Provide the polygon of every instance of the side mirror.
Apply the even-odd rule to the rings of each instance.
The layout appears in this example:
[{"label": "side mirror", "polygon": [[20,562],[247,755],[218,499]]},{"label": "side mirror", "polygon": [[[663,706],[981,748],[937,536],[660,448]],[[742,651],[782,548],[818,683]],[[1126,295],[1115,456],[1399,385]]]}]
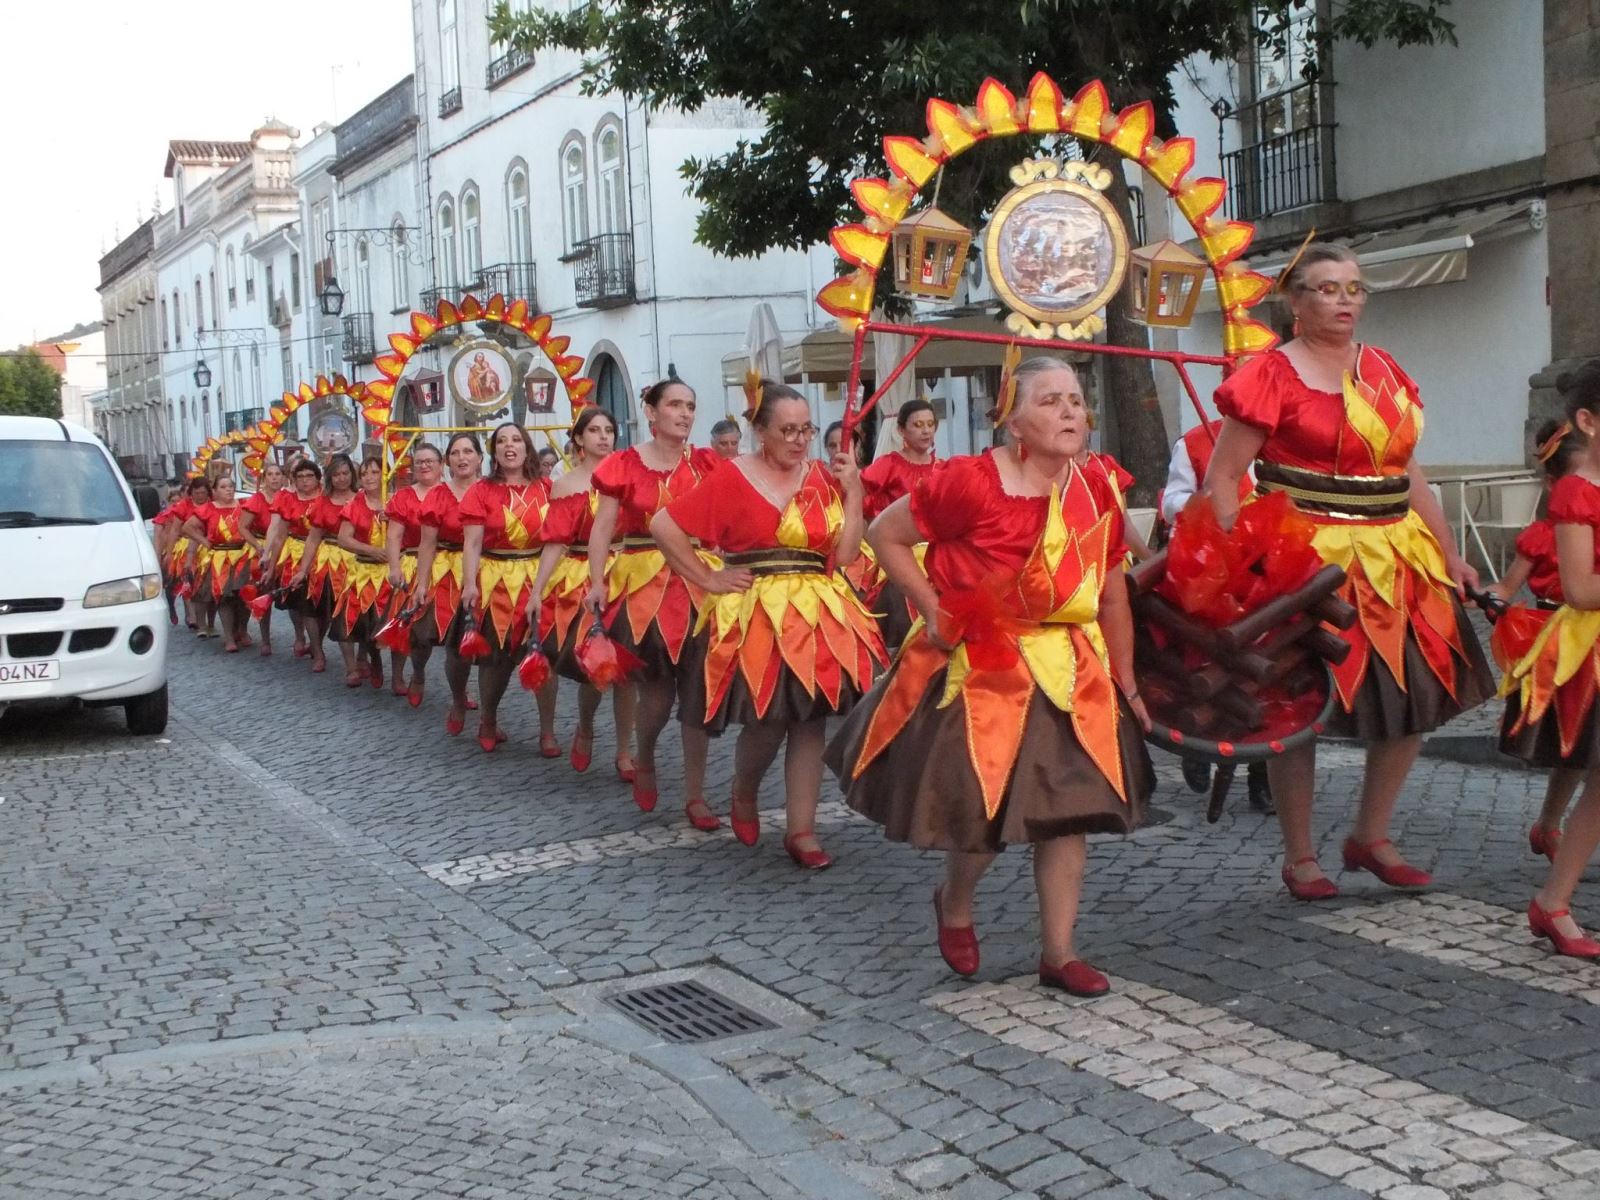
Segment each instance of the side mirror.
[{"label": "side mirror", "polygon": [[134,495],[141,520],[152,520],[161,510],[160,493],[154,488],[148,485],[140,485],[133,488]]}]

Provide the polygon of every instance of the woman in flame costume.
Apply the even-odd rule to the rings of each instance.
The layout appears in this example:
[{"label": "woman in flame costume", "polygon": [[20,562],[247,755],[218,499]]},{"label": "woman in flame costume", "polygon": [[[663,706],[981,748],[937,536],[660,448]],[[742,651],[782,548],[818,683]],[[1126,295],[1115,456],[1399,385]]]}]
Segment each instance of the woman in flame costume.
[{"label": "woman in flame costume", "polygon": [[189,541],[189,564],[197,597],[221,616],[225,652],[233,653],[252,644],[248,636],[248,611],[238,592],[253,580],[261,544],[248,527],[248,511],[236,500],[232,475],[219,475],[212,489],[212,500],[194,510],[183,526]]},{"label": "woman in flame costume", "polygon": [[[1366,869],[1392,887],[1420,887],[1432,881],[1427,873],[1406,863],[1387,836],[1395,801],[1420,748],[1422,735],[1488,698],[1493,681],[1456,589],[1479,584],[1477,574],[1458,554],[1443,513],[1414,457],[1424,418],[1416,385],[1385,352],[1354,341],[1355,329],[1368,292],[1355,253],[1339,245],[1311,245],[1291,263],[1281,280],[1299,331],[1291,342],[1249,361],[1215,393],[1224,422],[1205,487],[1225,527],[1238,512],[1239,481],[1254,460],[1258,493],[1282,490],[1319,526],[1313,542],[1325,560],[1348,572],[1339,595],[1357,608],[1360,620],[1344,634],[1353,650],[1333,672],[1339,700],[1328,732],[1367,742],[1367,763],[1356,824],[1341,853],[1347,870]],[[1282,880],[1297,900],[1326,899],[1338,891],[1317,865],[1311,836],[1315,743],[1271,759],[1268,776],[1286,846]]]},{"label": "woman in flame costume", "polygon": [[[902,445],[901,449],[889,451],[875,458],[861,473],[865,496],[865,519],[871,521],[898,499],[909,494],[918,481],[928,476],[937,460],[933,449],[938,425],[934,406],[926,399],[919,397],[901,405],[894,418]],[[894,583],[883,576],[880,568],[876,581],[867,590],[875,610],[881,614],[881,625],[886,643],[893,650],[901,644],[915,617],[910,601]]]},{"label": "woman in flame costume", "polygon": [[1556,483],[1549,500],[1549,518],[1553,523],[1563,604],[1551,614],[1526,653],[1506,672],[1501,691],[1509,698],[1499,742],[1502,750],[1534,766],[1580,772],[1584,787],[1556,845],[1544,886],[1529,905],[1528,920],[1533,935],[1548,938],[1558,954],[1600,959],[1600,943],[1586,936],[1569,911],[1570,900],[1600,841],[1600,725],[1594,700],[1600,687],[1600,364],[1592,362],[1558,380],[1574,433],[1584,440],[1571,461],[1569,473]]},{"label": "woman in flame costume", "polygon": [[295,636],[293,652],[296,657],[311,656],[313,672],[325,671],[321,632],[308,600],[303,571],[307,540],[311,532],[311,515],[321,499],[321,469],[312,459],[300,457],[291,464],[289,472],[292,486],[279,491],[273,502],[273,515],[263,556],[263,585],[278,584],[275,606],[291,613]]},{"label": "woman in flame costume", "polygon": [[[539,691],[540,706],[556,702],[556,676],[563,676],[579,684],[579,722],[569,757],[575,771],[586,771],[592,760],[594,720],[601,698],[576,659],[576,649],[594,626],[594,616],[583,604],[589,590],[588,543],[601,496],[592,487],[593,470],[612,453],[617,425],[607,411],[592,405],[582,409],[570,432],[576,451],[574,465],[553,483],[551,507],[545,521],[545,543],[528,618],[534,620],[533,604],[540,606],[537,616],[541,648],[555,670],[548,687]],[[623,782],[632,782],[635,770],[629,749],[633,736],[635,689],[629,681],[612,687],[617,744],[616,769]]]},{"label": "woman in flame costume", "polygon": [[[388,578],[387,523],[382,501],[382,462],[377,457],[364,458],[360,468],[361,491],[342,509],[335,542],[347,557],[332,607],[331,634],[339,646],[346,667],[346,687],[357,687],[367,679],[375,690],[383,685],[381,652],[373,639],[390,606],[391,590]],[[364,670],[360,663],[362,656],[368,661]]]},{"label": "woman in flame costume", "polygon": [[[751,387],[750,422],[758,448],[715,471],[652,518],[651,531],[674,570],[706,594],[680,690],[680,719],[719,734],[730,724],[742,725],[736,748],[730,823],[739,842],[754,846],[760,834],[758,795],[761,781],[780,748],[785,747],[787,833],[783,847],[798,866],[816,870],[832,864],[814,836],[827,718],[848,709],[871,683],[874,665],[887,659],[875,622],[836,568],[858,554],[864,529],[861,479],[849,454],[836,457],[832,474],[808,455],[816,432],[805,397],[783,384],[761,381]],[[697,829],[714,830],[720,823],[701,800],[685,813]],[[725,565],[714,569],[696,554],[690,539],[718,547]]]},{"label": "woman in flame costume", "polygon": [[[210,486],[206,479],[197,477],[187,481],[179,497],[154,519],[158,532],[157,547],[169,598],[169,614],[176,625],[174,600],[182,588],[188,557],[189,539],[183,531],[186,523],[198,506],[210,502]],[[194,602],[186,589],[182,596],[186,625],[200,636],[208,636],[199,630]]]},{"label": "woman in flame costume", "polygon": [[[852,807],[884,826],[887,838],[947,852],[945,881],[933,894],[940,951],[954,972],[971,976],[980,965],[972,912],[976,884],[1006,843],[1032,842],[1042,930],[1041,983],[1081,995],[1099,995],[1110,988],[1106,978],[1076,956],[1073,935],[1089,832],[1128,832],[1138,824],[1153,778],[1139,729],[1149,721],[1134,686],[1132,625],[1123,571],[1122,512],[1102,479],[1075,466],[1088,430],[1081,384],[1069,363],[1041,355],[1006,373],[994,419],[1010,435],[1007,447],[948,461],[874,522],[868,534],[886,571],[904,588],[922,614],[891,667],[850,715],[827,751]],[[912,547],[928,542],[926,578],[916,565]]]},{"label": "woman in flame costume", "polygon": [[[464,534],[462,609],[489,647],[479,664],[480,718],[477,741],[486,753],[508,738],[498,725],[498,708],[517,662],[529,643],[531,632],[527,611],[542,544],[542,528],[549,502],[549,487],[538,475],[536,453],[528,433],[516,423],[504,423],[493,430],[490,440],[491,476],[475,483],[460,503],[460,518]],[[458,649],[466,631],[456,638]]]},{"label": "woman in flame costume", "polygon": [[[416,584],[422,528],[421,511],[425,497],[441,481],[443,460],[438,448],[430,443],[420,441],[409,452],[412,479],[391,496],[384,512],[387,520],[386,554],[390,601],[386,617],[398,616],[412,605]],[[390,651],[391,693],[406,696],[411,707],[418,707],[422,699],[421,675],[415,670],[410,686],[404,679],[404,655]]]},{"label": "woman in flame costume", "polygon": [[[1509,603],[1525,584],[1535,600],[1535,608],[1514,605],[1502,613],[1495,623],[1489,646],[1501,671],[1509,671],[1528,653],[1551,614],[1563,605],[1554,523],[1546,513],[1528,526],[1516,537],[1514,562],[1503,578],[1487,589],[1489,593]],[[1560,840],[1563,816],[1584,776],[1581,768],[1551,767],[1541,812],[1528,832],[1530,852],[1553,860]],[[1569,472],[1583,444],[1582,436],[1574,436],[1570,422],[1550,420],[1537,433],[1535,457],[1543,469],[1547,491]]]},{"label": "woman in flame costume", "polygon": [[[261,472],[259,489],[248,496],[241,503],[247,514],[247,528],[258,543],[258,550],[265,545],[273,515],[273,504],[277,495],[286,485],[287,477],[282,465],[276,462],[267,462]],[[258,621],[260,636],[260,655],[265,658],[273,653],[270,638],[271,608]],[[258,569],[264,574],[269,561],[263,557],[259,560]]]},{"label": "woman in flame costume", "polygon": [[[594,470],[592,480],[600,499],[592,523],[588,548],[591,587],[585,604],[598,615],[606,633],[645,662],[637,678],[636,734],[638,741],[632,799],[642,811],[652,811],[658,800],[655,745],[671,714],[684,653],[701,595],[670,567],[648,532],[651,517],[724,462],[712,449],[692,449],[687,442],[693,429],[696,401],[694,390],[681,380],[665,379],[645,389],[642,400],[652,439],[611,455]],[[708,736],[698,725],[681,723],[686,800],[703,799]],[[621,545],[613,553],[612,538],[621,537]]]},{"label": "woman in flame costume", "polygon": [[323,492],[309,512],[311,528],[306,540],[302,559],[294,583],[306,583],[305,617],[308,636],[314,649],[313,663],[322,655],[322,640],[331,628],[334,603],[342,587],[351,556],[336,542],[344,508],[355,498],[358,478],[354,463],[347,454],[335,454],[330,459],[323,478]]},{"label": "woman in flame costume", "polygon": [[464,534],[460,511],[461,502],[480,478],[483,455],[475,434],[458,431],[447,443],[445,454],[448,477],[429,491],[418,514],[422,527],[412,605],[426,608],[411,627],[412,663],[411,704],[420,705],[426,666],[434,646],[443,644],[446,654],[445,676],[453,697],[445,719],[446,733],[458,736],[464,727],[465,713],[473,706],[466,692],[472,666],[458,654]]}]

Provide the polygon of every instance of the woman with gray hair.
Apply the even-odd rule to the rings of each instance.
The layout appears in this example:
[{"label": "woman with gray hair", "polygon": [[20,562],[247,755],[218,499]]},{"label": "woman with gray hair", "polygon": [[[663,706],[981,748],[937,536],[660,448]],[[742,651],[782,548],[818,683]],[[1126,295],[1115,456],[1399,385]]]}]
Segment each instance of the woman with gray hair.
[{"label": "woman with gray hair", "polygon": [[[1153,779],[1140,732],[1149,722],[1134,681],[1132,624],[1122,563],[1123,513],[1104,477],[1076,466],[1089,430],[1082,388],[1070,364],[1036,356],[1007,376],[991,418],[1009,435],[1005,447],[945,461],[874,521],[867,536],[882,565],[920,613],[893,665],[851,714],[829,748],[828,759],[852,807],[882,825],[888,839],[946,852],[945,879],[933,893],[939,948],[952,971],[971,976],[980,965],[972,912],[977,883],[1007,843],[1031,843],[1041,922],[1040,982],[1079,996],[1109,991],[1109,980],[1077,955],[1073,935],[1086,858],[1086,833],[1131,831],[1139,822]],[[926,576],[918,566],[913,547],[927,542]]]},{"label": "woman with gray hair", "polygon": [[[1457,550],[1443,512],[1414,456],[1424,421],[1417,385],[1388,354],[1354,337],[1369,294],[1356,254],[1344,246],[1312,244],[1292,263],[1280,282],[1296,322],[1293,340],[1250,361],[1223,384],[1214,397],[1224,420],[1205,486],[1225,527],[1238,512],[1240,480],[1254,463],[1257,494],[1283,490],[1317,526],[1314,543],[1324,559],[1348,572],[1339,596],[1357,607],[1361,619],[1345,633],[1352,652],[1333,672],[1339,699],[1327,732],[1367,743],[1366,768],[1354,828],[1341,847],[1346,870],[1368,870],[1389,886],[1414,889],[1431,883],[1429,874],[1405,861],[1387,835],[1401,786],[1420,750],[1421,736],[1493,695],[1493,679],[1458,596],[1480,580]],[[1282,880],[1295,899],[1319,901],[1338,894],[1317,863],[1311,827],[1316,746],[1311,744],[1272,759],[1268,772],[1285,844]]]}]

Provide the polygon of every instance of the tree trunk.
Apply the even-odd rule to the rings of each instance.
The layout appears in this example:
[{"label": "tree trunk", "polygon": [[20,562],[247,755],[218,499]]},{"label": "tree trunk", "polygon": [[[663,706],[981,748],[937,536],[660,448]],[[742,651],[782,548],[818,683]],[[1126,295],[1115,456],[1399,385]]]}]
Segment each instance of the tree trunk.
[{"label": "tree trunk", "polygon": [[[1114,454],[1137,479],[1128,501],[1133,506],[1150,507],[1166,481],[1172,443],[1164,423],[1155,386],[1152,360],[1132,357],[1103,355],[1104,399],[1113,413],[1116,438]],[[1126,290],[1121,288],[1106,307],[1106,339],[1108,344],[1149,349],[1149,339],[1146,327],[1130,319]],[[1113,155],[1107,165],[1112,169],[1113,181],[1106,194],[1132,238],[1135,234],[1127,185],[1122,173],[1120,160]]]}]

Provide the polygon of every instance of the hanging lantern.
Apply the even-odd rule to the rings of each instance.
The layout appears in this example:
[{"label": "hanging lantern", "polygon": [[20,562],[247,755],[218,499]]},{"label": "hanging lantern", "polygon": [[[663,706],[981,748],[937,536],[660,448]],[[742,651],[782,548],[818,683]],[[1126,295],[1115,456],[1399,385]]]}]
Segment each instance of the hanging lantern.
[{"label": "hanging lantern", "polygon": [[1210,269],[1205,261],[1174,241],[1165,239],[1131,251],[1129,277],[1131,317],[1147,326],[1186,327],[1191,323],[1203,280]]},{"label": "hanging lantern", "polygon": [[904,294],[944,300],[950,299],[958,286],[973,237],[972,232],[936,207],[930,206],[897,225],[893,233],[894,273],[897,288]]}]

